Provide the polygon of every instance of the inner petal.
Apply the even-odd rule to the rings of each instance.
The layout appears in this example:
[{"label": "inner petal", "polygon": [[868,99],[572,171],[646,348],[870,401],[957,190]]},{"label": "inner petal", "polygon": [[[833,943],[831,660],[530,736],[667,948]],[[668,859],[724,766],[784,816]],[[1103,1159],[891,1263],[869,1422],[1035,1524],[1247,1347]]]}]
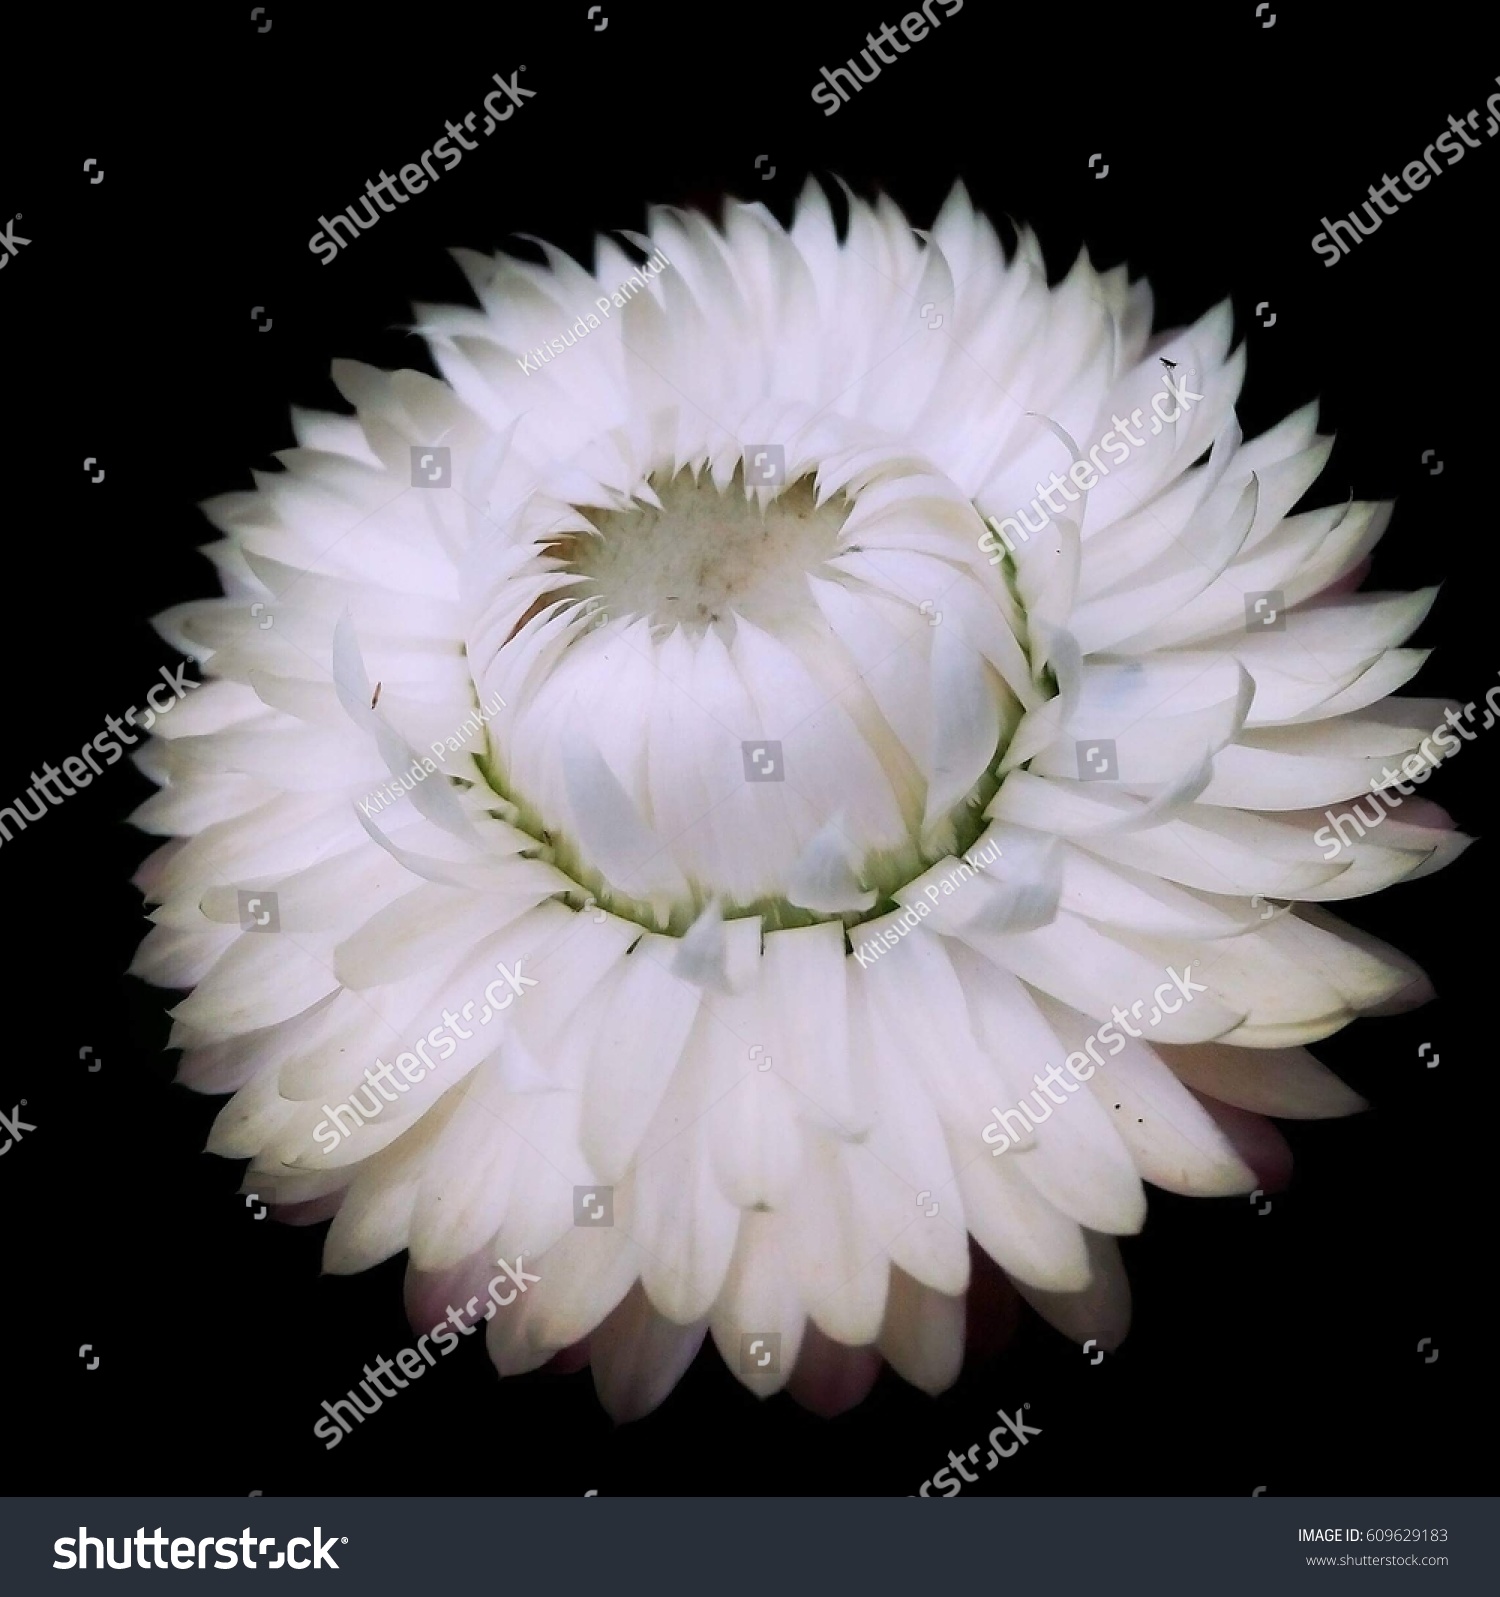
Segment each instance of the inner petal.
[{"label": "inner petal", "polygon": [[825,455],[788,441],[784,484],[747,488],[745,461],[701,454],[654,462],[622,498],[638,449],[598,461],[597,491],[579,487],[579,473],[540,492],[517,522],[531,533],[529,563],[519,550],[477,617],[468,654],[477,688],[504,704],[490,723],[486,779],[504,802],[496,811],[540,841],[542,853],[598,902],[641,922],[682,931],[715,899],[726,916],[760,914],[770,926],[865,918],[933,862],[972,843],[999,780],[997,763],[1023,711],[1015,690],[1045,699],[1028,658],[1024,610],[977,548],[983,525],[971,502],[931,462],[882,442],[845,441]]}]

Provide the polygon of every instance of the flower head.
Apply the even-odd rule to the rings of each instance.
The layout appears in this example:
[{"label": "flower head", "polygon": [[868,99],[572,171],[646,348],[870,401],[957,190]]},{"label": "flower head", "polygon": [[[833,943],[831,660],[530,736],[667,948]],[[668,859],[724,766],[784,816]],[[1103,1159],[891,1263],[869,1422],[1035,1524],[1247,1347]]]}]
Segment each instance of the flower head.
[{"label": "flower head", "polygon": [[785,230],[759,205],[729,204],[720,228],[694,213],[653,212],[640,261],[601,238],[592,271],[544,245],[546,264],[458,253],[479,305],[418,312],[442,379],[335,364],[352,416],[295,413],[297,444],[254,489],[209,503],[225,597],[181,605],[158,624],[211,680],[162,725],[143,762],[161,787],[136,818],[168,838],[137,878],[157,908],[135,969],[190,994],[173,1013],[187,1084],[233,1095],[210,1140],[295,1219],[332,1217],[325,1262],[343,1273],[410,1251],[409,1306],[421,1330],[519,1254],[536,1283],[488,1320],[488,1347],[502,1374],[529,1370],[585,1343],[602,1401],[627,1418],[661,1401],[710,1334],[736,1376],[762,1395],[784,1384],[825,1410],[858,1399],[884,1360],[931,1392],[958,1373],[973,1259],[987,1258],[1063,1330],[1115,1343],[1129,1311],[1114,1240],[1144,1223],[1144,1183],[1209,1196],[1265,1185],[1284,1152],[1264,1115],[1336,1116],[1360,1105],[1304,1048],[1356,1016],[1427,996],[1415,967],[1320,907],[1445,863],[1463,844],[1430,808],[1328,852],[1316,838],[1323,810],[1438,757],[1442,704],[1390,698],[1425,657],[1402,646],[1433,597],[1354,593],[1389,507],[1357,502],[1291,515],[1327,458],[1310,406],[1246,445],[1233,416],[1244,364],[1223,305],[1186,330],[1152,336],[1150,290],[1083,259],[1053,288],[1030,233],[1008,254],[958,189],[925,235],[887,203],[850,200],[845,230],[813,186]]}]

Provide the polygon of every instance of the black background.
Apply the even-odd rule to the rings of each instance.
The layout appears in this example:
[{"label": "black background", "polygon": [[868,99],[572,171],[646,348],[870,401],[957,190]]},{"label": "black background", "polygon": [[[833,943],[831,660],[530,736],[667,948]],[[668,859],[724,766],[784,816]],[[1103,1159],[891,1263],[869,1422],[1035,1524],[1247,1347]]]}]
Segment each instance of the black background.
[{"label": "black background", "polygon": [[[1476,10],[1429,6],[1389,17],[1272,0],[1273,27],[1253,7],[966,6],[830,118],[809,97],[821,66],[841,63],[906,5],[663,8],[606,1],[601,31],[586,7],[298,8],[272,0],[264,34],[243,4],[175,9],[68,7],[64,16],[11,24],[0,139],[0,218],[29,240],[0,276],[6,454],[3,803],[142,697],[171,653],[147,618],[217,585],[196,549],[215,535],[195,508],[291,444],[288,404],[341,408],[326,372],[335,356],[432,369],[406,324],[412,304],[465,297],[449,245],[491,250],[526,232],[584,255],[598,230],[643,226],[646,204],[761,198],[783,217],[809,171],[888,193],[923,227],[960,176],[981,208],[1035,225],[1057,277],[1080,248],[1153,281],[1159,326],[1181,325],[1229,295],[1251,359],[1239,413],[1248,437],[1315,396],[1338,446],[1310,500],[1398,498],[1369,587],[1447,584],[1416,641],[1437,651],[1408,692],[1478,700],[1497,678],[1494,225],[1500,138],[1469,152],[1331,270],[1309,245],[1323,215],[1343,214],[1497,88],[1500,40]],[[1131,1338],[1100,1367],[1028,1314],[1012,1349],[933,1402],[887,1373],[863,1407],[832,1423],[746,1393],[708,1350],[655,1416],[615,1429],[596,1404],[588,1373],[498,1382],[476,1336],[328,1454],[312,1424],[375,1357],[409,1345],[398,1258],[358,1278],[319,1277],[322,1231],[255,1222],[237,1191],[241,1167],[199,1153],[218,1104],[173,1086],[165,994],[122,975],[145,925],[130,875],[151,844],[124,820],[152,788],[124,763],[1,849],[9,1004],[0,1097],[38,1127],[0,1159],[8,1296],[0,1344],[11,1493],[907,1494],[1022,1402],[1043,1435],[969,1493],[1475,1493],[1494,1489],[1488,1279],[1492,1272],[1494,847],[1482,840],[1449,872],[1338,909],[1416,956],[1437,982],[1438,1002],[1403,1018],[1360,1021],[1316,1051],[1373,1103],[1355,1120],[1287,1127],[1298,1171],[1272,1208],[1153,1194],[1146,1232],[1124,1244],[1137,1304]],[[320,216],[355,201],[367,178],[411,160],[522,62],[537,97],[456,168],[325,266],[307,248]],[[1474,742],[1427,789],[1472,834],[1488,830],[1500,740]]]}]

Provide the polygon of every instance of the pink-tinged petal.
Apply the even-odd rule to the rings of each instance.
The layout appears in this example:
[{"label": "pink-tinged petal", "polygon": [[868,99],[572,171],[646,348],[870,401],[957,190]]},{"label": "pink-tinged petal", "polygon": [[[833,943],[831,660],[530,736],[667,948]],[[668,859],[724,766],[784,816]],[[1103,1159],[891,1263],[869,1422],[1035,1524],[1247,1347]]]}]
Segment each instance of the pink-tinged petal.
[{"label": "pink-tinged petal", "polygon": [[1456,824],[1448,812],[1439,805],[1429,800],[1413,797],[1403,804],[1400,811],[1400,819],[1410,825],[1439,830],[1456,830]]},{"label": "pink-tinged petal", "polygon": [[1092,1338],[1110,1352],[1119,1347],[1129,1330],[1131,1318],[1131,1292],[1117,1241],[1112,1237],[1090,1232],[1086,1234],[1091,1279],[1082,1291],[1070,1293],[1041,1291],[1022,1285],[1017,1290],[1029,1305],[1056,1330],[1083,1346]]},{"label": "pink-tinged petal", "polygon": [[270,1217],[285,1224],[297,1226],[308,1226],[330,1219],[337,1213],[347,1192],[346,1188],[315,1198],[293,1203],[268,1205],[268,1212]]},{"label": "pink-tinged petal", "polygon": [[655,1311],[638,1281],[590,1337],[592,1377],[599,1400],[612,1419],[621,1424],[643,1418],[665,1400],[697,1355],[707,1332],[706,1320],[684,1326],[673,1322]]},{"label": "pink-tinged petal", "polygon": [[[448,1271],[424,1272],[408,1267],[404,1285],[405,1303],[409,1321],[414,1331],[425,1332],[448,1318],[450,1308],[454,1310],[461,1330],[483,1323],[488,1297],[487,1287],[496,1270],[487,1249],[481,1249]],[[468,1307],[471,1302],[474,1306],[472,1313]]]},{"label": "pink-tinged petal", "polygon": [[796,1366],[786,1386],[787,1393],[803,1407],[825,1418],[830,1418],[847,1411],[861,1402],[873,1386],[884,1364],[878,1350],[871,1346],[850,1347],[834,1342],[810,1323],[804,1336]]},{"label": "pink-tinged petal", "polygon": [[587,1367],[590,1362],[590,1338],[585,1338],[560,1351],[543,1368],[546,1373],[562,1375],[574,1373]]},{"label": "pink-tinged petal", "polygon": [[1372,567],[1372,557],[1366,556],[1341,577],[1314,595],[1309,602],[1335,597],[1356,592],[1367,578]]},{"label": "pink-tinged petal", "polygon": [[[1392,822],[1430,830],[1455,830],[1457,825],[1442,807],[1431,801],[1415,796],[1402,796],[1398,790],[1389,788],[1332,803],[1315,814],[1333,826],[1341,817],[1352,816],[1359,824],[1357,835],[1362,840],[1366,835],[1391,847],[1400,847],[1402,841],[1393,830],[1381,831],[1383,823]],[[1341,841],[1345,834],[1338,832]]]},{"label": "pink-tinged petal", "polygon": [[1290,1181],[1293,1161],[1291,1149],[1273,1122],[1263,1116],[1228,1105],[1200,1094],[1193,1093],[1232,1144],[1240,1157],[1254,1172],[1262,1188],[1268,1192],[1284,1191]]}]

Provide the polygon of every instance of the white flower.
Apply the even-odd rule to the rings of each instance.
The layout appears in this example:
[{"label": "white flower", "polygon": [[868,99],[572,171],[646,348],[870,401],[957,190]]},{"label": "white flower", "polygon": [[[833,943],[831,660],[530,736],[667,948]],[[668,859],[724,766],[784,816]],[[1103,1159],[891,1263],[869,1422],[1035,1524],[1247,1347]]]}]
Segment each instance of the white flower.
[{"label": "white flower", "polygon": [[[1402,647],[1433,597],[1353,593],[1389,507],[1356,502],[1289,516],[1326,461],[1312,405],[1245,445],[1232,412],[1245,367],[1226,304],[1186,330],[1152,337],[1150,290],[1083,260],[1052,290],[1029,232],[1010,259],[958,189],[925,235],[888,203],[851,202],[846,238],[811,185],[786,231],[759,205],[729,204],[721,232],[697,214],[652,213],[648,271],[602,239],[592,273],[545,245],[547,265],[458,253],[481,307],[418,313],[443,378],[334,366],[354,417],[299,413],[281,472],[208,504],[225,598],[182,605],[158,625],[212,680],[161,724],[142,762],[161,788],[136,819],[168,838],[137,878],[156,909],[137,973],[191,993],[173,1013],[188,1085],[233,1094],[209,1142],[294,1219],[332,1218],[326,1267],[348,1273],[409,1249],[412,1323],[425,1330],[519,1253],[539,1280],[486,1327],[500,1372],[527,1371],[586,1341],[601,1399],[623,1418],[661,1402],[709,1334],[742,1382],[830,1409],[858,1400],[883,1359],[934,1393],[959,1372],[973,1241],[1054,1324],[1113,1346],[1129,1309],[1114,1239],[1143,1225],[1143,1184],[1214,1196],[1267,1185],[1284,1147],[1261,1115],[1337,1116],[1360,1104],[1303,1049],[1359,1014],[1422,1000],[1430,991],[1413,965],[1320,907],[1445,863],[1464,843],[1428,805],[1327,856],[1316,827],[1408,754],[1431,765],[1442,704],[1389,699],[1425,657]],[[1037,1124],[996,1148],[996,1115],[1025,1100]],[[1087,1084],[1054,1068],[1106,1043]]]}]

